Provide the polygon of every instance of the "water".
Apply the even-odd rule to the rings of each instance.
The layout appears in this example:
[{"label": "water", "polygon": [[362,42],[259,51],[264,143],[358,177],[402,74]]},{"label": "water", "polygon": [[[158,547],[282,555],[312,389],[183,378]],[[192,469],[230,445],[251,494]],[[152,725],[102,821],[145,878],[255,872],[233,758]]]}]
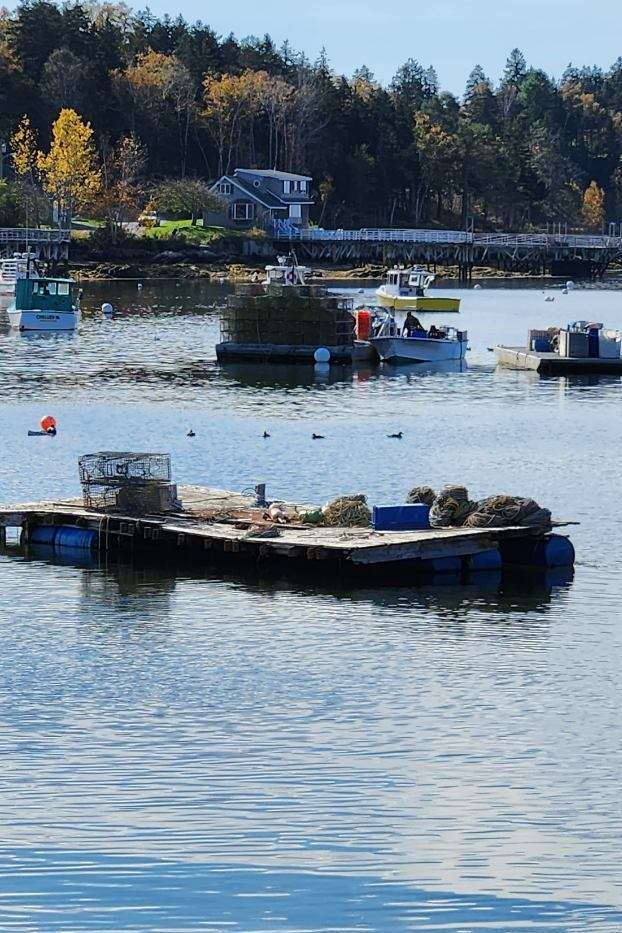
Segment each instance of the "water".
[{"label": "water", "polygon": [[[314,931],[617,931],[622,927],[620,691],[622,665],[620,555],[616,505],[622,447],[618,410],[622,383],[618,377],[547,378],[494,370],[489,345],[523,342],[528,328],[585,317],[622,327],[620,292],[582,289],[547,303],[540,287],[465,291],[460,321],[470,332],[469,370],[439,374],[408,369],[334,369],[328,376],[306,369],[214,365],[217,317],[210,307],[225,289],[182,282],[88,285],[86,311],[110,299],[119,312],[112,321],[88,313],[77,336],[20,337],[0,328],[0,422],[3,439],[2,502],[77,494],[76,457],[101,447],[170,450],[177,480],[241,488],[266,480],[269,493],[320,502],[338,492],[365,491],[373,502],[397,502],[414,483],[464,481],[475,497],[503,490],[532,495],[560,516],[582,522],[570,530],[579,555],[574,578],[525,579],[504,585],[493,575],[469,587],[438,586],[351,590],[344,585],[215,573],[206,568],[133,566],[27,559],[14,547],[0,559],[0,824],[0,930],[5,931]],[[56,439],[25,436],[45,412],[58,418]],[[385,437],[401,428],[402,442]]]}]

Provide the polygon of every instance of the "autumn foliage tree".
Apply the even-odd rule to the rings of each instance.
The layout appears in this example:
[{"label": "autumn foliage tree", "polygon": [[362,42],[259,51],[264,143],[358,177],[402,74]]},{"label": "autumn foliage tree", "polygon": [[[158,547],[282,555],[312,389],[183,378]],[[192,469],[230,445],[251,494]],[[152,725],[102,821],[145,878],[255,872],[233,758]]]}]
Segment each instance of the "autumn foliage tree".
[{"label": "autumn foliage tree", "polygon": [[605,198],[604,191],[599,187],[595,181],[592,181],[584,193],[582,210],[584,222],[589,229],[595,232],[601,232],[605,218],[605,212],[604,208]]},{"label": "autumn foliage tree", "polygon": [[42,175],[44,191],[58,204],[59,215],[69,221],[74,213],[84,210],[93,204],[101,190],[102,182],[100,169],[93,139],[93,131],[89,123],[85,124],[77,113],[71,109],[62,109],[52,128],[52,143],[48,154],[40,153],[37,160],[38,169]]}]

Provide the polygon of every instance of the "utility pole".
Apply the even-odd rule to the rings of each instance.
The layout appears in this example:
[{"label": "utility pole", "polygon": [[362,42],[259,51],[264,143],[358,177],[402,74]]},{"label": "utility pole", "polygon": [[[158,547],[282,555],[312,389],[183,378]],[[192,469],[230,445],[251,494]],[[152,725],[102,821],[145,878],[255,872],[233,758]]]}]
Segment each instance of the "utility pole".
[{"label": "utility pole", "polygon": [[4,162],[5,156],[7,152],[7,145],[5,139],[0,139],[0,182],[4,177]]}]

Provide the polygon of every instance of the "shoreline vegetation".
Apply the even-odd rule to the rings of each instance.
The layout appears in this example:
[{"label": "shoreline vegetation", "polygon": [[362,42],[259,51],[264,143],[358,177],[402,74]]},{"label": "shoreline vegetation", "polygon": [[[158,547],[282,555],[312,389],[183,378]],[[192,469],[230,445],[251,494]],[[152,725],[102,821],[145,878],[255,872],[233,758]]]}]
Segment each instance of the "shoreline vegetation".
[{"label": "shoreline vegetation", "polygon": [[[511,50],[501,74],[491,79],[476,62],[460,95],[445,91],[435,69],[412,58],[397,66],[393,78],[383,85],[364,63],[350,75],[339,74],[323,51],[315,61],[286,42],[279,46],[269,37],[219,36],[209,24],[132,10],[120,3],[20,0],[13,10],[0,9],[0,139],[4,143],[0,190],[0,227],[43,226],[87,214],[114,241],[143,219],[184,218],[194,246],[211,247],[215,238],[195,228],[198,217],[221,214],[224,203],[214,191],[214,182],[240,167],[274,168],[310,178],[310,223],[333,229],[396,227],[531,233],[547,229],[599,233],[618,223],[622,212],[622,57],[607,69],[571,63],[557,79],[529,63],[518,48]],[[149,235],[165,244],[167,229]],[[101,255],[100,262],[117,262],[117,256]]]}]

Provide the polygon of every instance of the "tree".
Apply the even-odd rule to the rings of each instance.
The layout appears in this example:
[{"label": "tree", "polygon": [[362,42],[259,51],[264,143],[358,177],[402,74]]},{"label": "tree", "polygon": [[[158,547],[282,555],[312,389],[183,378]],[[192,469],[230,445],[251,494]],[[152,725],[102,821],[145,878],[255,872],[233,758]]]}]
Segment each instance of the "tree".
[{"label": "tree", "polygon": [[140,179],[146,163],[146,150],[136,136],[127,136],[121,139],[115,150],[104,145],[102,161],[102,177],[103,183],[101,195],[97,202],[98,212],[104,217],[112,242],[116,242],[125,222],[131,214],[137,212],[143,193]]},{"label": "tree", "polygon": [[181,177],[186,175],[190,128],[196,116],[196,107],[195,103],[196,85],[190,72],[176,56],[150,50],[138,56],[136,63],[125,71],[124,78],[134,104],[134,112],[141,111],[150,117],[152,124],[160,127],[172,110],[176,131]]},{"label": "tree", "polygon": [[60,214],[69,221],[74,213],[92,205],[101,189],[101,174],[93,141],[93,131],[89,123],[85,124],[77,113],[71,109],[62,109],[52,128],[52,144],[47,155],[40,153],[38,159],[38,167],[43,177],[43,187],[57,204]]},{"label": "tree", "polygon": [[77,56],[69,48],[60,48],[53,51],[46,62],[43,71],[41,81],[41,89],[45,98],[55,109],[69,107],[81,109],[86,102],[85,85],[85,78],[88,72],[88,61]]},{"label": "tree", "polygon": [[604,191],[599,187],[595,181],[592,181],[584,193],[583,200],[583,218],[586,225],[590,230],[601,233],[605,219],[604,202],[605,198]]},{"label": "tree", "polygon": [[197,179],[170,179],[161,183],[154,192],[154,199],[158,210],[182,216],[190,216],[193,227],[199,216],[206,210],[219,211],[227,210],[222,199],[212,192],[209,185]]},{"label": "tree", "polygon": [[10,145],[12,156],[13,167],[17,175],[29,177],[33,180],[37,169],[38,150],[36,134],[28,117],[25,113],[11,138]]}]

